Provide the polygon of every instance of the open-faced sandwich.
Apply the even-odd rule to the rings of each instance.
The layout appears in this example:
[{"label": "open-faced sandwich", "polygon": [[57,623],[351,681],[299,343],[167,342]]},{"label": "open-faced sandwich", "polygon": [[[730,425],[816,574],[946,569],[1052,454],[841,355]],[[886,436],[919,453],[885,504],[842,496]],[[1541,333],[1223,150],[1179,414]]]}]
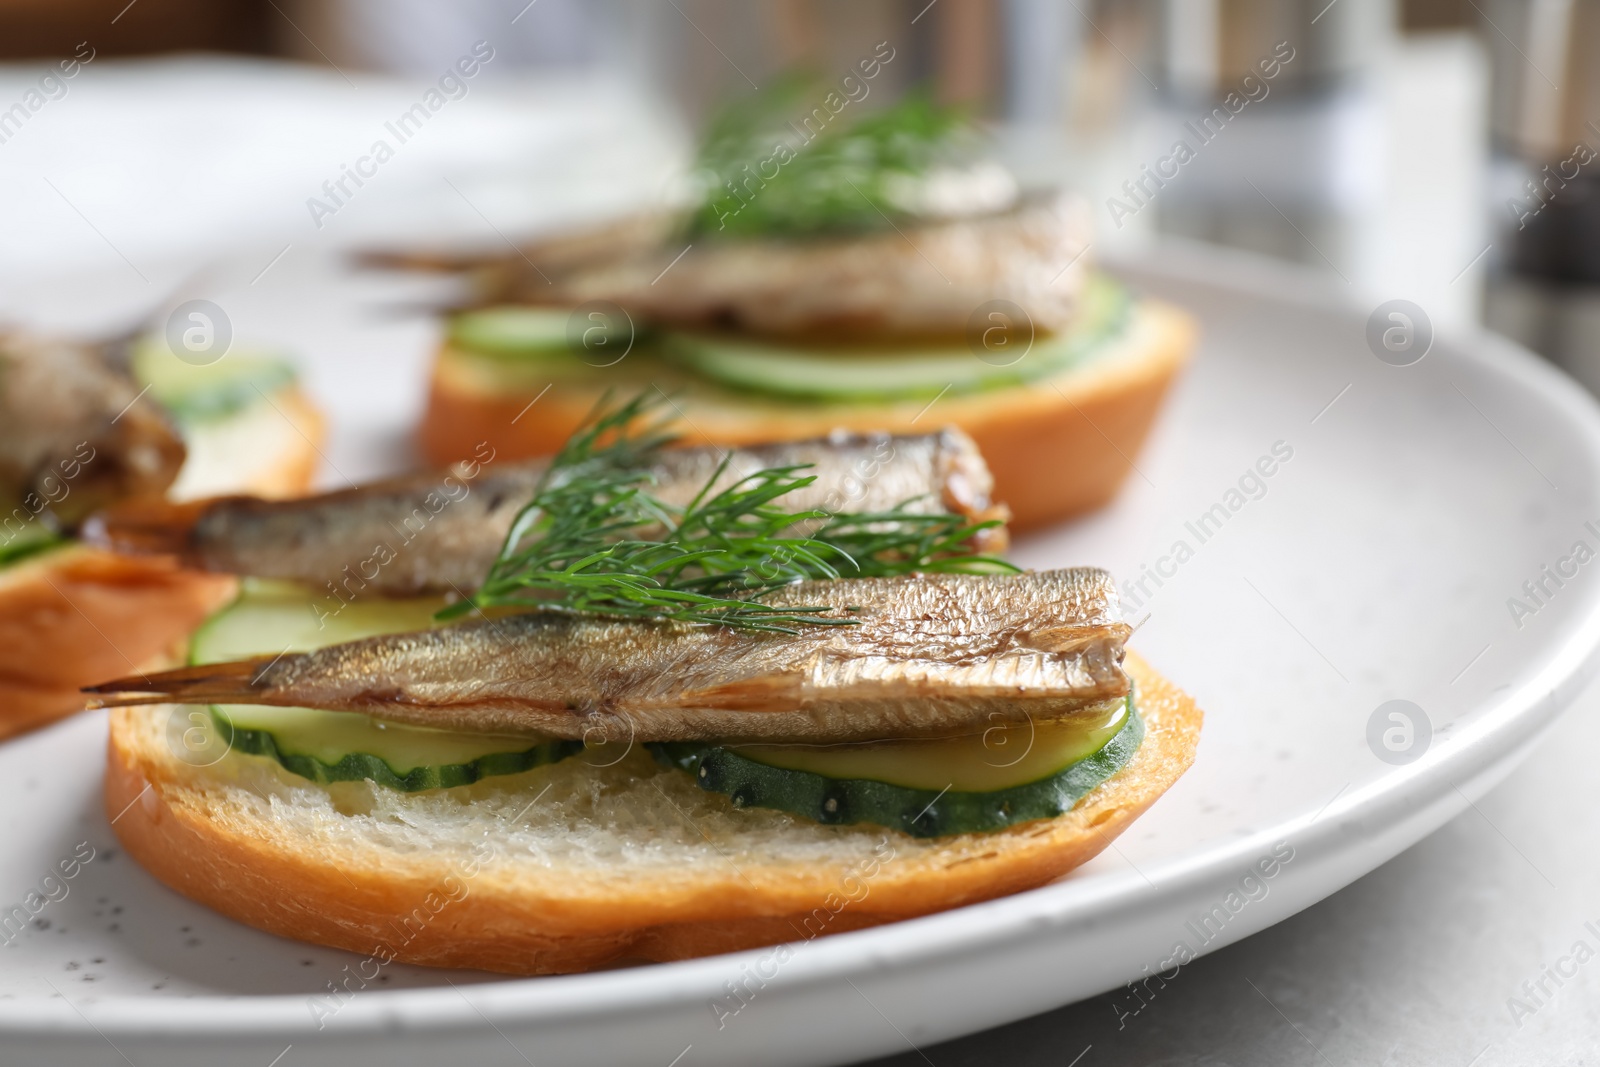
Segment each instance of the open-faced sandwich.
[{"label": "open-faced sandwich", "polygon": [[1092,857],[1182,774],[1193,758],[1201,718],[1192,701],[1130,654],[1110,578],[1092,569],[1021,573],[993,554],[1005,543],[982,460],[959,430],[923,436],[850,435],[722,453],[704,446],[670,449],[655,430],[638,431],[636,403],[586,426],[549,464],[502,464],[491,452],[448,473],[283,504],[238,500],[109,514],[99,529],[112,544],[181,553],[192,565],[262,575],[195,634],[188,667],[91,687],[112,712],[106,803],[128,853],[175,890],[256,927],[389,960],[527,974],[570,972],[628,959],[666,960],[810,938],[944,909],[1043,884]]},{"label": "open-faced sandwich", "polygon": [[229,491],[279,496],[306,490],[314,465],[322,421],[297,388],[288,365],[263,357],[232,355],[208,366],[189,365],[155,342],[136,345],[126,366],[117,367],[101,347],[14,333],[0,335],[0,636],[0,738],[41,725],[83,708],[80,687],[100,677],[164,664],[192,629],[234,594],[233,580],[181,570],[170,560],[129,558],[84,546],[76,537],[85,516],[117,500],[189,498]]},{"label": "open-faced sandwich", "polygon": [[1069,196],[1021,192],[1006,170],[977,156],[970,127],[917,97],[862,119],[814,123],[808,88],[758,95],[712,124],[699,155],[694,208],[641,218],[535,245],[478,275],[481,304],[450,318],[437,357],[420,442],[438,464],[466,458],[486,434],[503,456],[546,455],[558,449],[604,391],[660,388],[675,395],[691,436],[721,445],[813,437],[836,427],[906,433],[928,424],[959,426],[977,442],[1019,527],[1035,526],[1102,505],[1121,485],[1193,340],[1191,319],[1091,268],[1089,213]]}]

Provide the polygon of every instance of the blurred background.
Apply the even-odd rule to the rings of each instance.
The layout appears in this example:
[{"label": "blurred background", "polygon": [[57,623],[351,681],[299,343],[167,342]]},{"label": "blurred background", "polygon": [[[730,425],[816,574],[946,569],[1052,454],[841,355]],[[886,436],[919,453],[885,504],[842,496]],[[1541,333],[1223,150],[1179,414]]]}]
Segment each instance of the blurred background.
[{"label": "blurred background", "polygon": [[[1600,212],[1594,159],[1600,3],[1586,0],[452,0],[0,0],[0,199],[7,219],[0,245],[0,316],[90,329],[115,326],[221,257],[247,276],[273,259],[349,248],[460,244],[492,248],[666,195],[710,109],[797,65],[842,73],[884,41],[893,52],[865,107],[922,84],[988,119],[1000,153],[1027,182],[1072,185],[1092,202],[1102,251],[1170,236],[1226,244],[1303,262],[1343,281],[1357,302],[1412,299],[1444,330],[1483,324],[1521,340],[1600,389]],[[331,213],[312,206],[386,128],[476,47],[492,54],[473,76],[446,85],[447,107]],[[1193,157],[1165,163],[1180,138]],[[1276,76],[1259,72],[1277,53]]]}]

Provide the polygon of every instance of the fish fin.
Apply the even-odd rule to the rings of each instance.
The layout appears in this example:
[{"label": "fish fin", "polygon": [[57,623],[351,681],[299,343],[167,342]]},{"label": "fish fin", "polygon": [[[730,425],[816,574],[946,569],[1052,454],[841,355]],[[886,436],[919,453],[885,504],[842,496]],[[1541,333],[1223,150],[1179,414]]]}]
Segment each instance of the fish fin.
[{"label": "fish fin", "polygon": [[682,707],[750,711],[791,709],[802,699],[804,686],[801,678],[795,675],[779,674],[737,678],[727,682],[685,691],[675,697],[673,702]]},{"label": "fish fin", "polygon": [[1026,647],[1059,655],[1067,655],[1080,652],[1092,645],[1102,644],[1120,647],[1131,634],[1131,627],[1124,623],[1119,622],[1105,625],[1082,625],[1046,626],[1036,628],[1019,635],[1018,642]]}]

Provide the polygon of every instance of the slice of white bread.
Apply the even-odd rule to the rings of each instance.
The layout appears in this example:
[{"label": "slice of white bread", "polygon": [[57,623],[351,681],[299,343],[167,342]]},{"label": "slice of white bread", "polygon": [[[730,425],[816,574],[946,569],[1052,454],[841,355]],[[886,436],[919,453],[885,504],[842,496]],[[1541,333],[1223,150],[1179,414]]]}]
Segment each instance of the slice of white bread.
[{"label": "slice of white bread", "polygon": [[683,416],[686,442],[737,445],[823,436],[835,428],[913,434],[933,426],[955,425],[973,437],[995,478],[994,498],[1010,507],[1015,529],[1035,528],[1107,504],[1128,476],[1169,389],[1193,348],[1196,328],[1188,314],[1156,300],[1141,299],[1127,327],[1092,361],[1025,385],[989,389],[970,394],[880,402],[801,403],[721,388],[706,380],[623,364],[575,379],[556,379],[531,370],[513,384],[504,370],[482,360],[461,359],[447,342],[436,360],[427,409],[418,431],[421,450],[437,467],[470,457],[487,441],[506,460],[555,453],[607,392],[666,390]]},{"label": "slice of white bread", "polygon": [[307,492],[320,460],[319,451],[326,435],[322,414],[298,387],[290,387],[265,397],[227,417],[186,425],[184,435],[189,454],[167,496],[178,502],[228,494],[242,494],[273,498],[296,496]]},{"label": "slice of white bread", "polygon": [[[196,625],[233,597],[233,577],[184,571],[167,559],[125,557],[70,544],[0,568],[0,739],[40,726],[84,708],[80,687],[111,676],[167,665]],[[320,414],[298,390],[288,389],[244,412],[185,434],[189,454],[173,493],[190,496],[229,491],[269,496],[292,496],[308,490],[324,428]]]},{"label": "slice of white bread", "polygon": [[1131,762],[1064,815],[995,832],[920,840],[873,825],[826,826],[773,810],[735,808],[727,797],[701,790],[686,772],[657,765],[647,753],[579,755],[548,767],[429,794],[404,794],[363,782],[324,787],[294,776],[266,758],[230,753],[201,768],[179,758],[185,710],[164,706],[123,708],[112,711],[105,802],[126,850],[166,885],[239,921],[277,934],[407,963],[529,974],[577,972],[620,960],[672,960],[810,938],[929,913],[1040,886],[1093,857],[1176,781],[1193,760],[1202,716],[1193,701],[1131,654],[1127,663],[1148,733]]}]

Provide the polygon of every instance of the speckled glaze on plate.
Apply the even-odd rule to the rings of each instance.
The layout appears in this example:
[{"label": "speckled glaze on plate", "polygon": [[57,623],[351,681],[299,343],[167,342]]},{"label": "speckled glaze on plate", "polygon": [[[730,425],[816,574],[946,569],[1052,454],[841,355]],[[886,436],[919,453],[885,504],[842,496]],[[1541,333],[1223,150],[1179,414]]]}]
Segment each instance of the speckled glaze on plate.
[{"label": "speckled glaze on plate", "polygon": [[[1134,647],[1198,699],[1209,715],[1194,769],[1100,858],[1053,886],[945,914],[807,943],[777,968],[765,952],[567,977],[521,980],[390,966],[366,981],[358,957],[277,939],[236,925],[163,890],[119,852],[98,800],[104,721],[87,715],[0,748],[0,904],[47,899],[29,927],[0,948],[0,1063],[390,1065],[399,1062],[678,1064],[835,1063],[907,1049],[1025,1016],[1155,973],[1272,924],[1336,890],[1440,825],[1505,774],[1588,676],[1600,629],[1600,565],[1600,424],[1594,402],[1532,355],[1491,337],[1440,337],[1420,363],[1394,367],[1367,347],[1367,309],[1290,268],[1220,254],[1172,248],[1122,272],[1143,289],[1189,307],[1203,322],[1203,347],[1122,499],[1105,513],[1018,544],[1015,558],[1031,566],[1101,563],[1125,582]],[[343,422],[379,440],[390,430],[359,383],[387,341],[344,333],[345,364],[321,363],[311,385]],[[322,280],[274,291],[304,311],[306,352],[318,352],[315,309],[342,297]],[[347,982],[353,990],[331,1015],[312,1000]],[[747,989],[742,1006],[727,999],[730,981]],[[377,467],[341,462],[357,478]]]}]

